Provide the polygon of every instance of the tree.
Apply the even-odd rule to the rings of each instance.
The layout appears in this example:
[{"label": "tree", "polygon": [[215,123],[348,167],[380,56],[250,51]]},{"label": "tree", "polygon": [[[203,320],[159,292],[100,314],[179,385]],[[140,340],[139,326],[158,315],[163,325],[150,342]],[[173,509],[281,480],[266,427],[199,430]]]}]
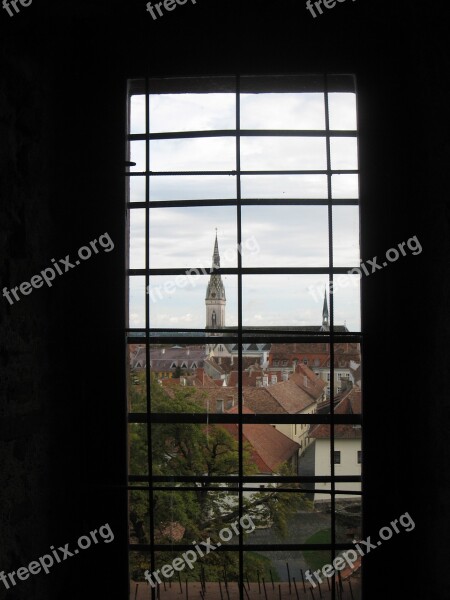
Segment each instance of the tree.
[{"label": "tree", "polygon": [[[238,495],[224,484],[212,483],[207,480],[188,483],[171,484],[171,490],[164,490],[169,484],[158,484],[159,489],[154,491],[152,505],[155,540],[163,544],[190,543],[194,540],[218,539],[219,531],[239,518]],[[239,472],[238,443],[230,433],[218,425],[205,425],[177,421],[173,423],[151,423],[152,451],[152,475],[179,476],[220,476],[235,475]],[[299,510],[311,506],[302,494],[282,492],[284,486],[271,484],[262,491],[244,497],[244,514],[250,517],[259,526],[271,526],[283,535],[285,531],[288,517]],[[156,380],[152,378],[150,388],[152,412],[163,413],[205,413],[204,405],[195,396],[195,389],[181,387],[172,389],[173,395],[169,396]],[[130,519],[134,535],[141,544],[149,544],[149,511],[148,494],[137,491],[131,493]],[[130,429],[130,469],[133,474],[147,475],[147,425],[131,424]],[[246,474],[257,474],[257,468],[252,460],[250,448],[244,443],[243,452],[243,465]],[[210,567],[216,575],[223,567],[224,556],[221,552],[209,559]],[[146,399],[134,397],[134,411],[146,411]],[[237,569],[237,562],[227,554],[227,570],[230,574]],[[173,524],[181,524],[182,537],[173,535]],[[257,560],[257,556],[249,556],[250,566],[258,563],[262,571],[264,565]],[[279,473],[284,475],[293,474],[288,465],[283,465]],[[136,577],[144,570],[139,565],[135,565]],[[145,569],[149,562],[144,558]],[[163,552],[158,559],[165,558]]]},{"label": "tree", "polygon": [[185,371],[180,368],[182,367],[178,366],[177,366],[174,371],[174,373],[173,377],[178,379],[179,378],[185,374]]}]

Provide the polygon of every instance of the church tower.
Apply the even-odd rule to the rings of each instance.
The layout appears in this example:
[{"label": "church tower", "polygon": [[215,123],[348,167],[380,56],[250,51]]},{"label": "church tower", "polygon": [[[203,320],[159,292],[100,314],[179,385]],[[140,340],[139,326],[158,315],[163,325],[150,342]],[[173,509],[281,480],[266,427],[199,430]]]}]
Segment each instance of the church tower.
[{"label": "church tower", "polygon": [[222,280],[221,275],[216,273],[215,270],[220,267],[220,258],[218,246],[217,229],[216,234],[210,280],[207,287],[205,302],[206,308],[206,329],[216,329],[225,327],[225,310],[226,302],[225,289]]},{"label": "church tower", "polygon": [[324,295],[324,299],[322,317],[322,324],[321,331],[329,331],[329,316],[327,298],[326,291],[325,289]]}]

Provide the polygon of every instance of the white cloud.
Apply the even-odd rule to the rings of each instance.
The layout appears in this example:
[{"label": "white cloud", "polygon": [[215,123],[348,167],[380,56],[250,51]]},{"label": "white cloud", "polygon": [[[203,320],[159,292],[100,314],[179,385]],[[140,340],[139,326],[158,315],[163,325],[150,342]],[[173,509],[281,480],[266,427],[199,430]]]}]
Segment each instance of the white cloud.
[{"label": "white cloud", "polygon": [[[274,200],[274,206],[243,206],[242,211],[242,241],[254,237],[259,251],[243,250],[243,267],[328,267],[328,222],[327,207],[307,206],[281,206],[276,201],[292,198],[327,199],[327,179],[325,175],[281,176],[241,176],[242,198],[269,198]],[[150,210],[150,267],[155,268],[210,268],[216,227],[223,266],[236,267],[236,207],[197,207],[193,208],[156,208]],[[318,325],[321,321],[323,290],[328,277],[320,276],[244,276],[243,300],[244,324],[290,325]],[[150,97],[151,131],[173,131],[235,128],[235,107],[233,94],[170,94]],[[243,94],[241,98],[241,128],[246,129],[270,128],[279,129],[323,129],[325,125],[323,94]],[[242,137],[242,169],[325,169],[325,138]],[[235,140],[231,137],[151,141],[151,170],[231,170],[235,168]],[[151,285],[163,290],[150,305],[151,326],[203,328],[205,323],[205,293],[209,276],[198,276],[182,288],[178,286],[173,294],[164,293],[164,285],[170,278],[152,278]],[[232,176],[190,176],[150,177],[150,200],[236,199],[236,178]],[[359,240],[358,207],[333,207],[334,264],[351,268],[359,263]],[[359,329],[359,287],[350,286],[335,291],[335,323]],[[331,129],[356,129],[355,95],[351,94],[329,94]],[[132,211],[130,259],[132,268],[143,268],[145,264],[145,210]],[[333,168],[352,169],[357,167],[356,139],[352,138],[335,138],[331,143]],[[145,323],[145,283],[142,278],[135,278],[130,287],[130,324],[142,327]],[[358,198],[358,179],[356,175],[332,175],[332,198]],[[227,295],[227,325],[237,325],[237,277],[223,276]],[[145,104],[143,96],[132,99],[132,133],[143,133],[145,128]],[[145,178],[130,177],[131,201],[143,201],[145,197]],[[145,141],[132,142],[132,157],[138,164],[134,170],[145,169]],[[308,286],[321,291],[314,300]]]}]

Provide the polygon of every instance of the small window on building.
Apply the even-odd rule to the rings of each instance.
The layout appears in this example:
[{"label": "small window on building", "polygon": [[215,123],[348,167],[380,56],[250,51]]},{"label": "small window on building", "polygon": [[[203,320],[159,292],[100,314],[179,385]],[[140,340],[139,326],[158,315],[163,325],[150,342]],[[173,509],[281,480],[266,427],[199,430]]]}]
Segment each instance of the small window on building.
[{"label": "small window on building", "polygon": [[357,463],[360,464],[362,463],[362,451],[357,451]]},{"label": "small window on building", "polygon": [[339,451],[334,451],[334,464],[341,464],[341,452]]}]

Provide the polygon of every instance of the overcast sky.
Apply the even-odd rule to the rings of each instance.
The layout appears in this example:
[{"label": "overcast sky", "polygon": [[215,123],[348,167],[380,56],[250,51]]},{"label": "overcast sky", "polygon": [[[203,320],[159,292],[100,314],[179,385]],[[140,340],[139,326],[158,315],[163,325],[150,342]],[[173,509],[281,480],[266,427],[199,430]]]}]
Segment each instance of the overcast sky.
[{"label": "overcast sky", "polygon": [[[328,229],[327,206],[276,206],[276,198],[327,198],[326,177],[321,175],[295,176],[242,176],[242,198],[274,198],[274,206],[243,206],[242,211],[243,267],[328,267]],[[150,219],[150,268],[210,268],[216,227],[218,231],[221,267],[236,267],[236,207],[191,207],[185,208],[153,208]],[[326,276],[291,275],[287,276],[244,276],[243,281],[243,325],[320,325]],[[150,97],[151,132],[216,129],[233,129],[235,125],[235,98],[233,94],[170,94]],[[323,94],[242,94],[241,99],[241,129],[325,129]],[[205,293],[209,276],[192,276],[176,279],[172,277],[154,277],[150,290],[151,327],[205,327]],[[231,137],[178,140],[157,140],[150,143],[150,169],[156,171],[187,170],[232,170],[236,168],[235,139]],[[325,138],[245,138],[241,138],[241,169],[246,170],[281,169],[326,169]],[[227,176],[167,176],[151,178],[151,200],[236,198],[236,178]],[[359,265],[359,239],[358,206],[333,207],[334,265],[352,268]],[[357,276],[337,276],[340,283],[335,289],[335,324],[346,324],[352,330],[360,329],[359,280]],[[330,129],[356,129],[356,112],[354,94],[330,94]],[[145,209],[130,210],[130,268],[145,268]],[[357,151],[355,138],[332,139],[331,149],[332,167],[336,169],[357,169]],[[145,326],[144,309],[144,278],[130,278],[130,327]],[[333,176],[333,198],[358,198],[358,183],[356,175]],[[223,276],[227,296],[226,325],[237,325],[237,277]],[[133,96],[131,103],[131,133],[145,133],[145,96]],[[145,177],[130,177],[130,201],[145,200]],[[131,144],[131,159],[138,163],[133,170],[145,170],[145,142],[138,141]]]}]

